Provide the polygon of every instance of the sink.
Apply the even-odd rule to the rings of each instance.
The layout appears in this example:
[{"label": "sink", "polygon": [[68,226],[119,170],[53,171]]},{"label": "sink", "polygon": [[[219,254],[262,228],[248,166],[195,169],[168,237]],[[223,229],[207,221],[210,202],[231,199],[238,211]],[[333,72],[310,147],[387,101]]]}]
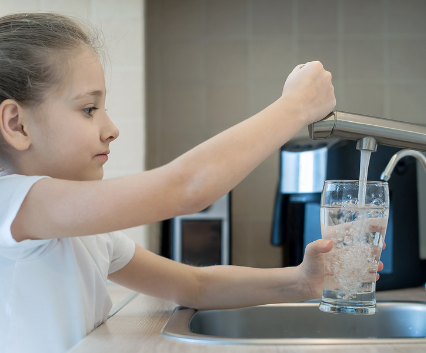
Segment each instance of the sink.
[{"label": "sink", "polygon": [[406,343],[426,343],[426,302],[386,301],[378,301],[376,305],[377,311],[375,315],[365,315],[333,314],[321,312],[318,308],[319,300],[300,303],[271,304],[237,309],[215,310],[197,310],[180,306],[176,308],[161,332],[164,336],[188,342],[211,344],[343,344]]}]

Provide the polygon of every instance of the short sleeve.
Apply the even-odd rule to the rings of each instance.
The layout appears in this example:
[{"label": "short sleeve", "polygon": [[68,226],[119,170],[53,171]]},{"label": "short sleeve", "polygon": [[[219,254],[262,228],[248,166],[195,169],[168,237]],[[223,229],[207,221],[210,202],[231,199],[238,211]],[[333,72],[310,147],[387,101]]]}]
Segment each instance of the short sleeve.
[{"label": "short sleeve", "polygon": [[110,261],[110,265],[108,273],[109,274],[113,273],[119,270],[129,263],[134,255],[135,251],[135,242],[129,237],[121,231],[116,231],[108,233],[110,236],[113,243],[113,248],[112,255]]},{"label": "short sleeve", "polygon": [[32,241],[34,246],[38,245],[45,240],[39,240],[35,241],[27,240],[18,243],[13,239],[11,232],[11,226],[26,196],[34,183],[43,178],[49,178],[49,176],[29,176],[13,174],[0,177],[0,247],[12,247],[18,244],[25,244],[27,247]]}]

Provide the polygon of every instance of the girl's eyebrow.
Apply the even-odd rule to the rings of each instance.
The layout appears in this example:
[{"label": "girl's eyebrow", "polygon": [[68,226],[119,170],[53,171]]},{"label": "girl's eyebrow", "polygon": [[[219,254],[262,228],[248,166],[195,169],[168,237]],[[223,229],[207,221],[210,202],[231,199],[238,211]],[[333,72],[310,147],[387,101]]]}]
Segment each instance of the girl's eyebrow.
[{"label": "girl's eyebrow", "polygon": [[95,91],[88,92],[84,94],[80,94],[74,97],[73,100],[77,100],[87,96],[101,96],[105,93],[104,92],[103,90],[93,90]]}]

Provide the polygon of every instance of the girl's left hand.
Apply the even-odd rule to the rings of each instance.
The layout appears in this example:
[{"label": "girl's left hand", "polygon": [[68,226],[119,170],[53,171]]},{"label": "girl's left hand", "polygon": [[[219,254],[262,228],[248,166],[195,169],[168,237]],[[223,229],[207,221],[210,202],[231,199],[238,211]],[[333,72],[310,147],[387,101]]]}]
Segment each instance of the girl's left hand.
[{"label": "girl's left hand", "polygon": [[[306,248],[303,262],[297,267],[299,271],[302,297],[301,301],[319,298],[322,296],[325,272],[324,274],[324,254],[328,253],[333,247],[333,241],[331,240],[320,239],[308,244]],[[383,270],[383,264],[380,260],[378,267],[378,271]],[[375,280],[379,280],[379,274],[378,273]],[[383,250],[385,247],[384,243]]]}]

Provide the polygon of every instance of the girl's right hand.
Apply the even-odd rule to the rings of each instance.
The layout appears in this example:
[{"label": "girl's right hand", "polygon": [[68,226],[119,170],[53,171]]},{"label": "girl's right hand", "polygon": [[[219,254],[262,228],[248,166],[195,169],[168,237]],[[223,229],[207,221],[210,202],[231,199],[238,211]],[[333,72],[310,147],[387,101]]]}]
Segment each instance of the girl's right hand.
[{"label": "girl's right hand", "polygon": [[321,62],[317,61],[313,61],[305,64],[301,64],[295,67],[288,77],[284,85],[282,97],[286,100],[287,104],[291,104],[294,109],[299,112],[305,125],[308,125],[324,118],[336,107],[336,99],[334,93],[334,88],[331,81],[332,76],[331,73],[325,70]]}]

